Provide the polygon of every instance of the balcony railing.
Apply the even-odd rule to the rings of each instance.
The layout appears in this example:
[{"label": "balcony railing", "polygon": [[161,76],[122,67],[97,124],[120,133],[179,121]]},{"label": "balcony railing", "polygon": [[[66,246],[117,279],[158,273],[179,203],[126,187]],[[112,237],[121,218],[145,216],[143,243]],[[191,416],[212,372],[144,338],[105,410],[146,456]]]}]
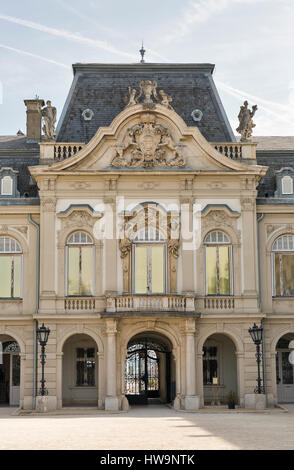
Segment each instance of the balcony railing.
[{"label": "balcony railing", "polygon": [[134,295],[125,295],[111,296],[107,297],[107,301],[106,312],[128,312],[132,311],[136,312],[140,311],[147,312],[156,312],[160,311],[173,312],[195,312],[195,302],[193,296],[177,295],[140,295],[136,294]]},{"label": "balcony railing", "polygon": [[58,142],[40,142],[40,160],[47,161],[56,161],[54,162],[62,161],[75,155],[87,144],[80,142],[70,142],[66,143]]},{"label": "balcony railing", "polygon": [[197,312],[204,313],[231,313],[235,311],[240,308],[240,303],[236,297],[232,296],[196,296],[195,303]]},{"label": "balcony railing", "polygon": [[210,144],[220,153],[226,157],[235,160],[239,161],[246,160],[256,160],[256,148],[257,144],[250,142],[232,142],[234,143],[226,142],[215,142]]},{"label": "balcony railing", "polygon": [[90,298],[84,297],[69,297],[64,299],[64,307],[65,311],[69,312],[83,312],[88,311],[86,312],[91,312],[95,311],[96,305],[96,299],[93,297],[88,297]]}]

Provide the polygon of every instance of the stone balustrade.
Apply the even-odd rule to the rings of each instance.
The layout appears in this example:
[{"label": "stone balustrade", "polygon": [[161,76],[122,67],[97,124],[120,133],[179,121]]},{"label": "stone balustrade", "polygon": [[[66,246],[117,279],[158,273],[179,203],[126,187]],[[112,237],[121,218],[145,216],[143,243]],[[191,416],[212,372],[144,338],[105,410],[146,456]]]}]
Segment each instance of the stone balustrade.
[{"label": "stone balustrade", "polygon": [[69,297],[64,299],[64,307],[65,311],[78,312],[84,311],[91,312],[95,311],[96,305],[96,299],[93,297]]},{"label": "stone balustrade", "polygon": [[235,308],[235,297],[231,296],[208,296],[204,297],[198,297],[197,302],[197,311],[205,311],[216,312],[220,311],[227,312],[233,311]]},{"label": "stone balustrade", "polygon": [[81,142],[71,142],[67,143],[57,142],[39,142],[40,150],[40,161],[52,161],[56,162],[58,161],[62,161],[73,156],[81,150],[86,144]]},{"label": "stone balustrade", "polygon": [[121,312],[136,311],[155,312],[159,311],[174,312],[195,312],[195,304],[193,296],[177,295],[129,295],[107,296],[106,312]]},{"label": "stone balustrade", "polygon": [[227,142],[223,142],[219,143],[215,142],[210,144],[219,152],[223,155],[233,160],[241,161],[243,160],[248,161],[246,160],[251,160],[256,161],[256,148],[257,144],[250,142],[232,142],[234,143]]}]

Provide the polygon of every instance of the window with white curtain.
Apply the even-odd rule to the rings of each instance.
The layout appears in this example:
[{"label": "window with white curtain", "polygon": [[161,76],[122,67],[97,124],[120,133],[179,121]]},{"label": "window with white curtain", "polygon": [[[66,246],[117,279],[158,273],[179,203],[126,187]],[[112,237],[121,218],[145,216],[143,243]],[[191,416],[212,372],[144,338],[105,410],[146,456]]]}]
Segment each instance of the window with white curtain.
[{"label": "window with white curtain", "polygon": [[90,235],[85,232],[79,231],[80,232],[75,232],[69,236],[66,247],[67,251],[67,296],[88,296],[93,295],[94,276],[93,274],[94,264],[93,260],[94,256],[94,245],[93,240]]},{"label": "window with white curtain", "polygon": [[220,231],[212,231],[206,236],[204,241],[205,251],[206,293],[206,295],[232,295],[232,282],[231,267],[232,249],[230,240],[224,232]]},{"label": "window with white curtain", "polygon": [[273,296],[294,296],[294,235],[290,234],[288,235],[283,235],[277,238],[274,242],[272,246],[273,284]]},{"label": "window with white curtain", "polygon": [[18,242],[14,239],[10,237],[6,236],[0,236],[0,298],[21,298],[22,268],[22,250]]}]

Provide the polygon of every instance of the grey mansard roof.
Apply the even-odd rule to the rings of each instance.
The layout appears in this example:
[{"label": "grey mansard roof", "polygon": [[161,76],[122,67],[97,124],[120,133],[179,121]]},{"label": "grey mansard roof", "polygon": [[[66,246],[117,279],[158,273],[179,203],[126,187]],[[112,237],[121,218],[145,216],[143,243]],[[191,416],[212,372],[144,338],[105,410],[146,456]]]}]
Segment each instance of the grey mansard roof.
[{"label": "grey mansard roof", "polygon": [[[128,94],[128,87],[139,89],[139,81],[144,80],[157,81],[158,90],[162,89],[173,98],[172,106],[190,127],[197,125],[207,140],[221,142],[236,141],[212,78],[214,65],[208,64],[139,64],[73,64],[74,79],[66,102],[57,127],[57,140],[63,142],[88,142],[101,126],[109,126],[114,118],[123,110],[126,104],[124,99]],[[191,116],[191,112],[198,108],[204,113],[200,122],[195,122]],[[90,109],[95,113],[91,121],[85,121],[82,116],[82,112],[86,109]]]},{"label": "grey mansard roof", "polygon": [[294,137],[290,136],[254,136],[252,141],[257,143],[257,163],[261,165],[269,166],[267,173],[261,181],[258,188],[258,203],[263,204],[294,204],[294,198],[292,197],[281,199],[273,196],[276,190],[276,172],[286,167],[294,168]]},{"label": "grey mansard roof", "polygon": [[39,165],[39,147],[38,143],[28,143],[25,136],[0,136],[0,169],[4,167],[12,168],[14,170],[18,171],[17,180],[17,189],[20,194],[20,198],[1,198],[0,203],[2,205],[17,204],[34,204],[38,203],[38,192],[36,184],[33,181],[29,172],[28,167],[32,165]]}]

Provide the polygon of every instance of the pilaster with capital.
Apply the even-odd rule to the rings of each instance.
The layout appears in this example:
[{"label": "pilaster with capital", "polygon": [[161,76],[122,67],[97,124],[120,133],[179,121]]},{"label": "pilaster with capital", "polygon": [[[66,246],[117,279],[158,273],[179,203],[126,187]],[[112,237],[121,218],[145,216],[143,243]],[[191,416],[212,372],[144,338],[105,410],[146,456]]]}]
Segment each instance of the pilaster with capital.
[{"label": "pilaster with capital", "polygon": [[186,382],[185,405],[185,409],[198,409],[200,405],[199,398],[196,394],[196,360],[195,339],[196,329],[195,324],[195,320],[190,319],[185,321],[186,356]]},{"label": "pilaster with capital", "polygon": [[[41,297],[55,297],[55,248],[55,227],[56,205],[55,187],[56,177],[51,177],[49,178],[45,178],[38,182],[40,189],[40,204],[41,208],[40,213],[40,289]],[[52,300],[48,302],[41,300],[40,305],[40,310],[53,311],[54,307]]]},{"label": "pilaster with capital", "polygon": [[241,197],[242,221],[242,251],[243,261],[242,265],[243,269],[243,294],[257,296],[258,285],[257,272],[258,274],[257,253],[257,238],[256,215],[256,200],[251,193],[248,195],[244,195]]}]

